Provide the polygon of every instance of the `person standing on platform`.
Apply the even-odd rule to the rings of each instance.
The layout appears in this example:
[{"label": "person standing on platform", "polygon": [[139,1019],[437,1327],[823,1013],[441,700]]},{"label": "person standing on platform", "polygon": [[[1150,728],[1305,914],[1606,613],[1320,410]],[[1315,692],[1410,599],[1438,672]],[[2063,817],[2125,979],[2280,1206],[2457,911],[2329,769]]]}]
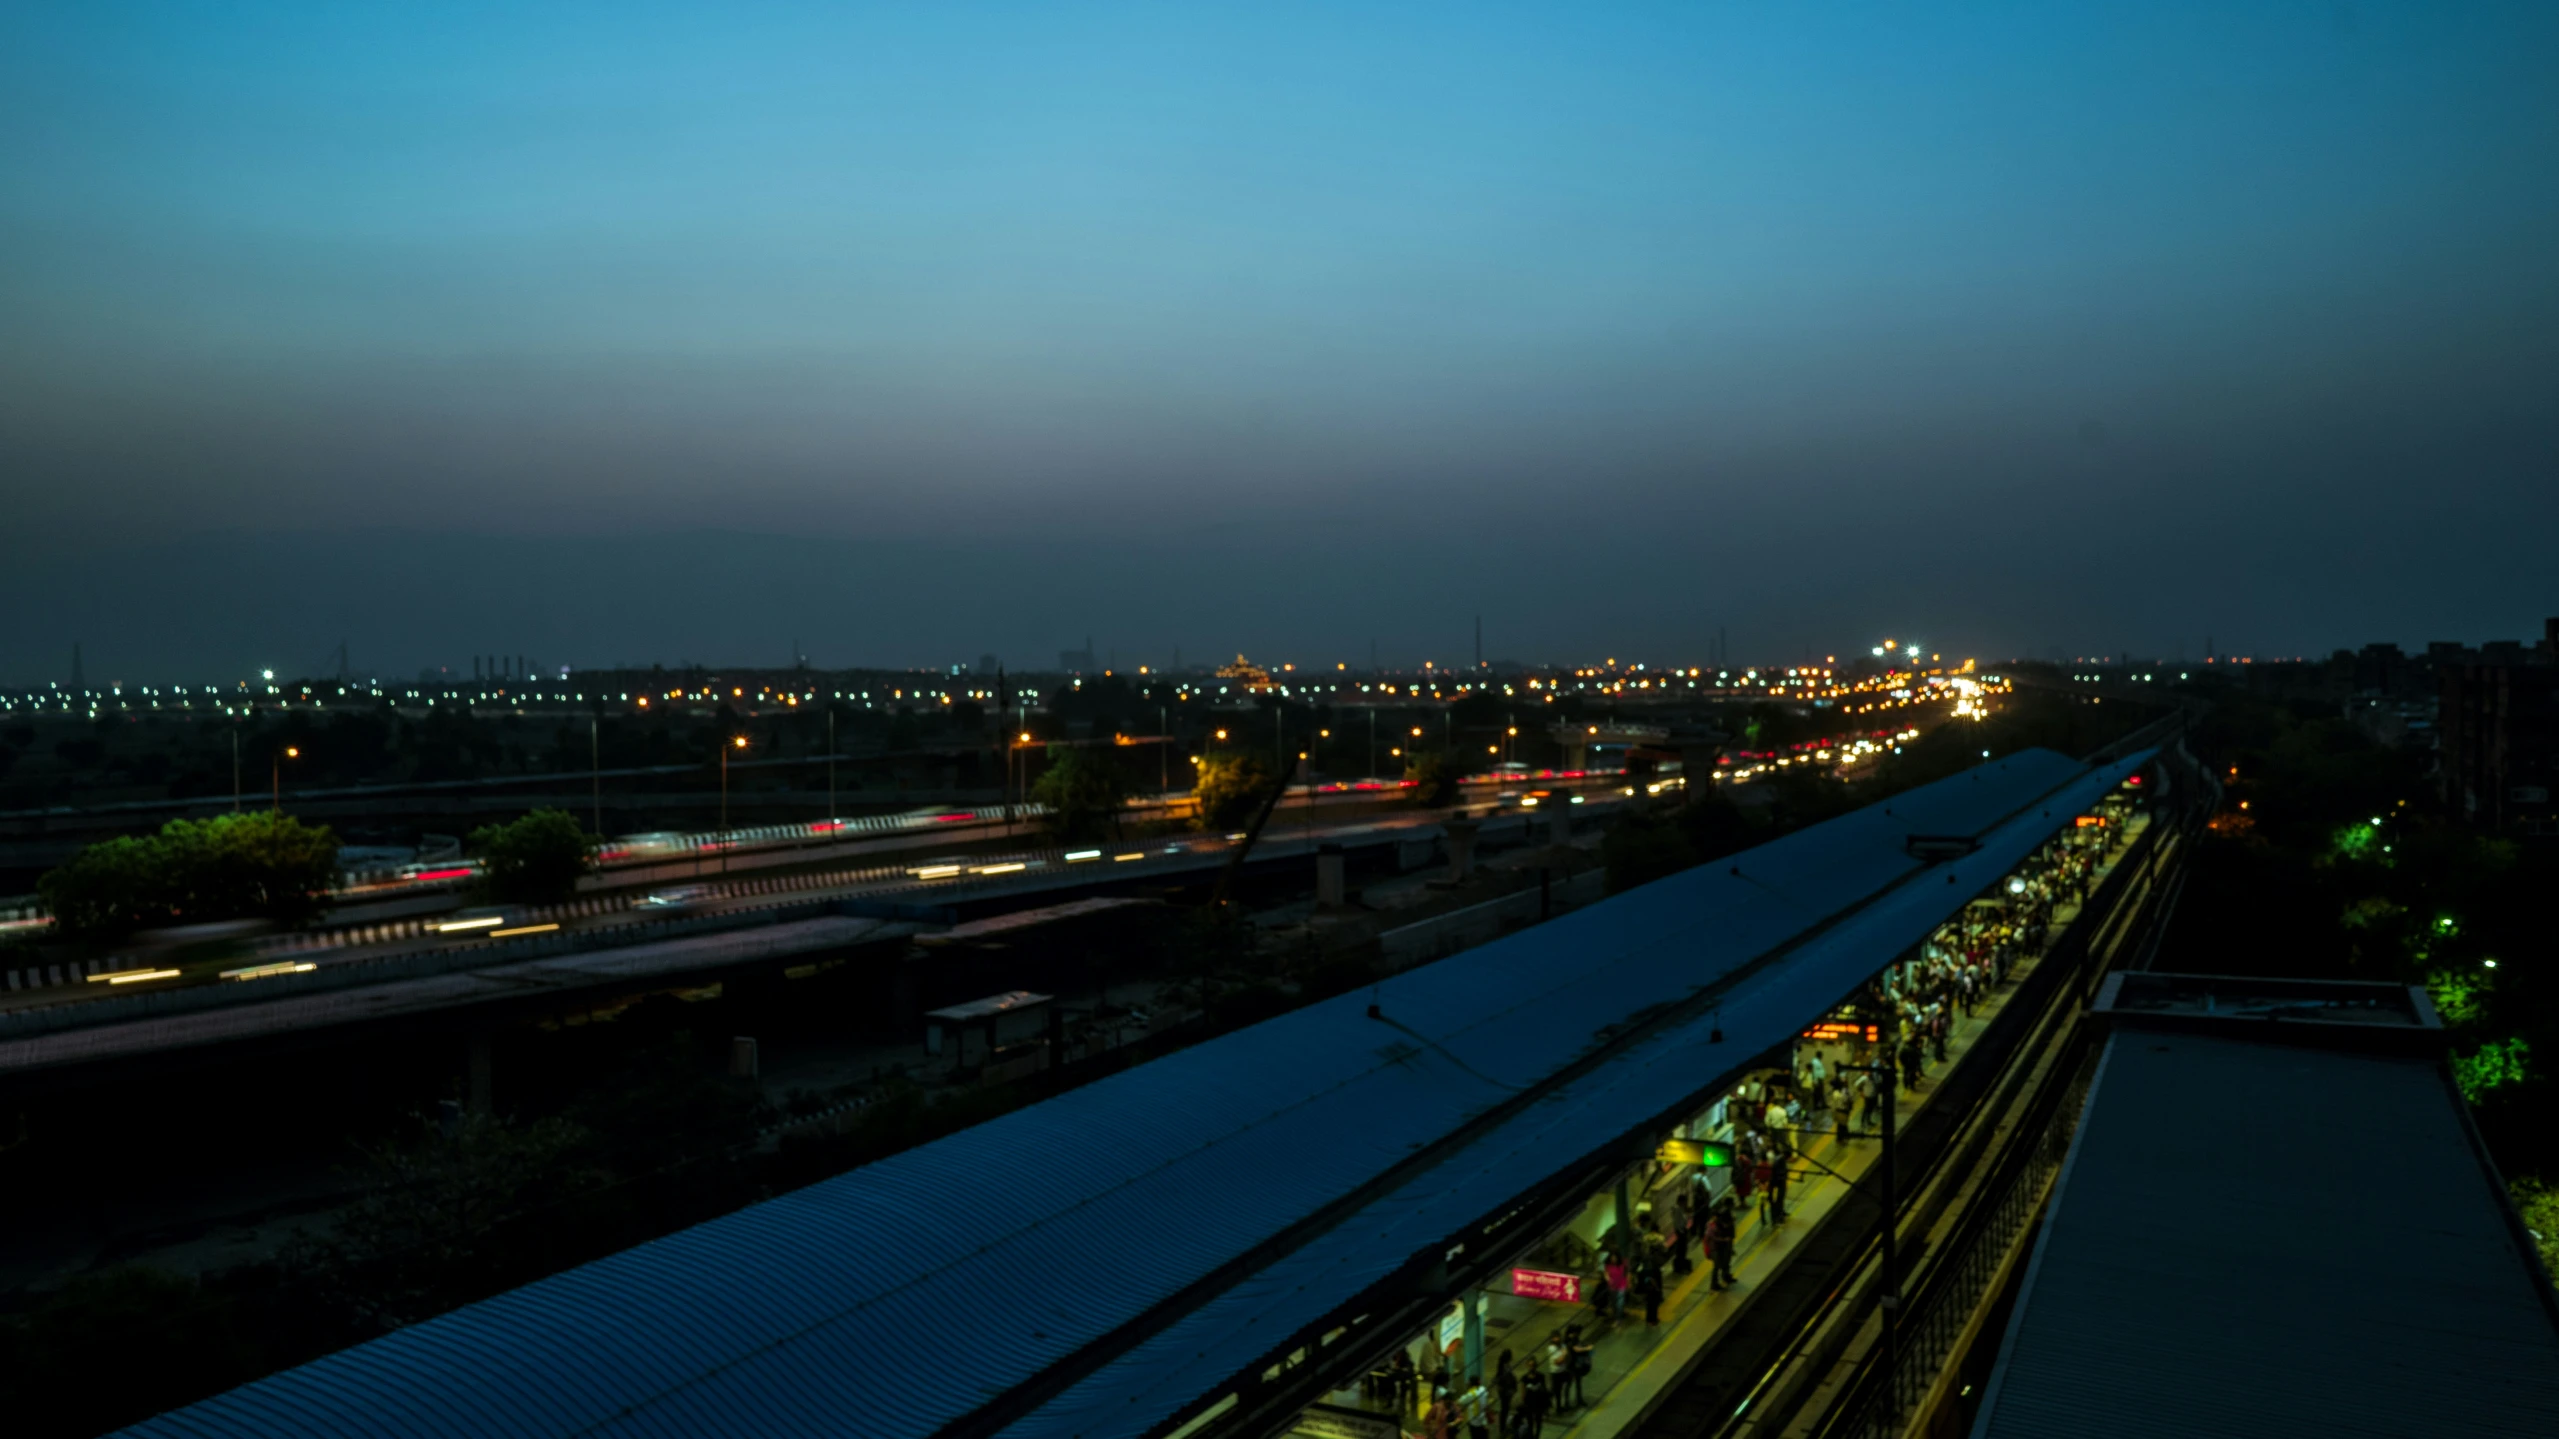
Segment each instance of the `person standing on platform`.
[{"label": "person standing on platform", "polygon": [[1737,1281],[1732,1267],[1735,1250],[1735,1220],[1729,1205],[1719,1205],[1708,1220],[1708,1256],[1712,1267],[1711,1284],[1716,1291],[1733,1288]]},{"label": "person standing on platform", "polygon": [[1843,1076],[1834,1075],[1831,1081],[1829,1095],[1829,1106],[1833,1113],[1834,1129],[1838,1142],[1844,1145],[1852,1136],[1851,1120],[1853,1105],[1852,1091]]},{"label": "person standing on platform", "polygon": [[1664,1297],[1666,1284],[1662,1266],[1649,1255],[1637,1272],[1636,1290],[1645,1310],[1645,1321],[1648,1327],[1658,1327],[1660,1320],[1660,1310]]},{"label": "person standing on platform", "polygon": [[1517,1412],[1515,1433],[1522,1439],[1534,1439],[1540,1434],[1549,1409],[1550,1389],[1543,1365],[1531,1363],[1521,1381],[1520,1406]]},{"label": "person standing on platform", "polygon": [[1514,1358],[1508,1350],[1504,1349],[1496,1354],[1495,1373],[1492,1387],[1496,1432],[1505,1436],[1511,1433],[1511,1419],[1518,1402],[1520,1379],[1514,1368]]},{"label": "person standing on platform", "polygon": [[1613,1253],[1608,1256],[1603,1272],[1609,1292],[1610,1313],[1613,1320],[1623,1321],[1625,1315],[1631,1278],[1625,1259]]}]

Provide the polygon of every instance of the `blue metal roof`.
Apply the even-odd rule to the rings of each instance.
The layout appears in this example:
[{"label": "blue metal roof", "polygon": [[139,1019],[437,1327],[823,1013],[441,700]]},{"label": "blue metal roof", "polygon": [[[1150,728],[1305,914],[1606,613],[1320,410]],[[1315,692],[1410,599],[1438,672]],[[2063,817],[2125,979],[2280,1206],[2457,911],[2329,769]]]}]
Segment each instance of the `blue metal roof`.
[{"label": "blue metal roof", "polygon": [[[1786,1039],[1991,883],[2145,760],[2148,752],[2097,770],[2032,750],[1150,1064],[830,1180],[575,1269],[136,1426],[149,1435],[929,1435],[1061,1364],[1082,1375],[1011,1424],[1018,1436],[1137,1436],[1160,1426],[1423,1251]],[[1981,835],[1979,852],[1932,868],[1903,852],[1909,833]],[[1098,1361],[1086,1351],[1206,1279],[1208,1298],[1155,1316],[1134,1345]],[[1792,941],[1797,947],[1720,994],[1714,1014],[1681,1012],[1683,1003]]]}]

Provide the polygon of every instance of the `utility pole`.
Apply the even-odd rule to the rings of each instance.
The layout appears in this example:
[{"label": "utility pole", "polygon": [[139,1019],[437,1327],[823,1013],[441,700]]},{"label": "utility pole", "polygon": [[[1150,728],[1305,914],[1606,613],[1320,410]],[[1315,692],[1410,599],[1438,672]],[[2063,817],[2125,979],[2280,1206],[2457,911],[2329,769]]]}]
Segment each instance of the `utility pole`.
[{"label": "utility pole", "polygon": [[828,795],[826,821],[832,826],[836,818],[835,811],[837,807],[836,716],[830,699],[827,710],[827,737],[828,757],[827,761]]},{"label": "utility pole", "polygon": [[1898,1209],[1895,1140],[1898,1085],[1887,1058],[1883,1089],[1880,1169],[1882,1214],[1879,1220],[1883,1287],[1881,1337],[1884,1394],[1889,1426],[1898,1428],[1901,1406],[1898,1390],[1898,1349],[1902,1283],[1898,1253],[1897,1213]]},{"label": "utility pole", "polygon": [[600,717],[590,716],[591,767],[591,798],[593,817],[593,829],[599,840],[603,837],[600,814]]}]

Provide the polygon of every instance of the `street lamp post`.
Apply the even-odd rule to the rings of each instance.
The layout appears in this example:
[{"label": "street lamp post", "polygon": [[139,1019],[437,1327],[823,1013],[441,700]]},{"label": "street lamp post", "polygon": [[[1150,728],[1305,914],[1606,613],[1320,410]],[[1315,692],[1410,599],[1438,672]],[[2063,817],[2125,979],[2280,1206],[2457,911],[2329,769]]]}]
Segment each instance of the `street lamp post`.
[{"label": "street lamp post", "polygon": [[275,811],[280,813],[280,785],[281,763],[283,758],[298,758],[298,747],[288,746],[272,756],[272,772],[271,776],[273,793],[272,806]]},{"label": "street lamp post", "polygon": [[731,751],[746,749],[749,740],[743,735],[734,735],[729,744],[721,748],[720,842],[722,857],[722,873],[726,872],[730,844],[729,803],[729,763]]}]

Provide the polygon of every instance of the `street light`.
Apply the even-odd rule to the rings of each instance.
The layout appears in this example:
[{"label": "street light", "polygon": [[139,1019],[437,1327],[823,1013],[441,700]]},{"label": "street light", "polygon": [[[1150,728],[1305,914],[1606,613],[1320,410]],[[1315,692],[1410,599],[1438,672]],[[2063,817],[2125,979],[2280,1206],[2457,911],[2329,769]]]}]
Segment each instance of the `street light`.
[{"label": "street light", "polygon": [[723,873],[726,869],[729,829],[729,761],[732,750],[742,750],[748,747],[748,738],[742,734],[731,737],[731,743],[721,749],[721,790],[720,831],[722,839]]},{"label": "street light", "polygon": [[280,812],[280,783],[281,763],[283,758],[298,758],[299,752],[298,747],[288,746],[273,757],[272,769],[273,807],[275,811]]}]

